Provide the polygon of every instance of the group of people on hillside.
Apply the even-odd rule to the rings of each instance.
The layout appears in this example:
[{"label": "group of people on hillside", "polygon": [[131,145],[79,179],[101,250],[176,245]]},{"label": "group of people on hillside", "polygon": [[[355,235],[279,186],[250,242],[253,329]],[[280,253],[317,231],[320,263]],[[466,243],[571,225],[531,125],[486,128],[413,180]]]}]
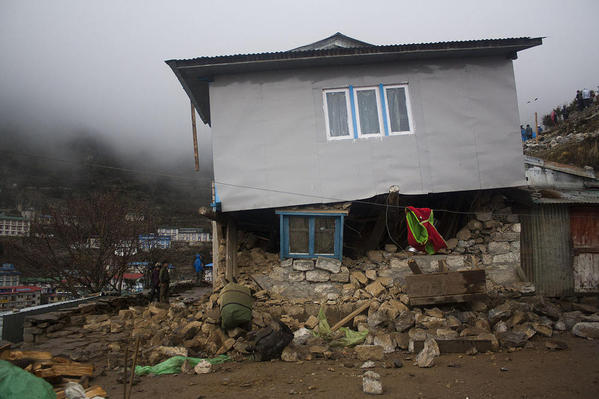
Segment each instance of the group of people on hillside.
[{"label": "group of people on hillside", "polygon": [[[530,139],[536,138],[536,133],[534,129],[529,125],[531,124],[527,124],[525,128],[523,125],[520,125],[522,142],[523,141],[524,142]],[[542,127],[538,124],[537,129],[539,134],[542,133]]]},{"label": "group of people on hillside", "polygon": [[577,90],[575,99],[578,110],[581,111],[586,108],[592,105],[595,100],[596,95],[594,90],[590,90],[586,88],[582,90]]},{"label": "group of people on hillside", "polygon": [[[150,289],[150,302],[158,299],[161,303],[169,303],[169,288],[170,284],[169,261],[164,259],[162,262],[157,262],[154,266],[150,265],[147,276],[149,281],[148,282]],[[196,254],[193,264],[196,274],[196,283],[201,284],[204,280],[204,265],[202,255]]]}]

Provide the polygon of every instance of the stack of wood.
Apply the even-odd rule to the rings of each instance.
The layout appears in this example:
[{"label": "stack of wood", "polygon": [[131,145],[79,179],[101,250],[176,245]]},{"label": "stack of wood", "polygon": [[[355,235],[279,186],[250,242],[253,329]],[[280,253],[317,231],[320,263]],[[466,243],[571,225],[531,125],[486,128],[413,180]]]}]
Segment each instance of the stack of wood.
[{"label": "stack of wood", "polygon": [[66,398],[64,390],[67,382],[75,382],[82,385],[88,398],[92,398],[96,396],[106,397],[106,392],[101,386],[89,386],[89,380],[93,374],[94,368],[92,364],[76,362],[65,357],[57,356],[52,356],[51,352],[35,351],[26,351],[6,349],[0,353],[0,359],[8,361],[39,377],[44,379],[52,385],[57,395],[57,399],[62,399]]}]

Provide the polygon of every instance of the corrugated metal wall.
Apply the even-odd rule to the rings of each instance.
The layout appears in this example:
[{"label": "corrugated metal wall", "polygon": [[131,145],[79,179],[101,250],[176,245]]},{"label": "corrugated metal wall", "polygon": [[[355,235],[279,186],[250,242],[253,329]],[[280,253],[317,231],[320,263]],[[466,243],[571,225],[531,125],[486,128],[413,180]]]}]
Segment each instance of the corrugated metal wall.
[{"label": "corrugated metal wall", "polygon": [[542,204],[544,205],[536,205],[531,208],[529,216],[522,216],[521,221],[522,226],[521,239],[521,254],[522,266],[526,274],[534,283],[538,293],[548,296],[562,296],[574,294],[574,286],[571,249],[569,210],[567,205]]}]

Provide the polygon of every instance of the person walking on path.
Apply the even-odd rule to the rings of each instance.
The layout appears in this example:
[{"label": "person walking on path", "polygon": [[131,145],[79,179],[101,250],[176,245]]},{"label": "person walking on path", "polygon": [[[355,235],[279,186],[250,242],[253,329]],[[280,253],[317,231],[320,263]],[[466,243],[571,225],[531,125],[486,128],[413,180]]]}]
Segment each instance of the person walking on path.
[{"label": "person walking on path", "polygon": [[159,277],[160,289],[160,303],[169,303],[169,293],[170,277],[168,269],[169,264],[168,261],[164,260],[160,269]]},{"label": "person walking on path", "polygon": [[195,269],[196,275],[196,282],[197,284],[201,284],[203,282],[204,278],[204,268],[201,254],[195,254],[195,259],[193,264]]},{"label": "person walking on path", "polygon": [[150,302],[152,302],[159,299],[160,285],[159,275],[160,271],[160,263],[156,261],[156,264],[151,268],[150,275],[150,286],[151,290],[150,295]]}]

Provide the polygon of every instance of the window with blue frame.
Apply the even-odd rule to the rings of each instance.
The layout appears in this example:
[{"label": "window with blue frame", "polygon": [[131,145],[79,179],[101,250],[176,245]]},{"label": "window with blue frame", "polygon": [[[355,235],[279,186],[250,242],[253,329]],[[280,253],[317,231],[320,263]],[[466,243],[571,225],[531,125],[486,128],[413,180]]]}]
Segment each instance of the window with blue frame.
[{"label": "window with blue frame", "polygon": [[328,140],[353,139],[408,134],[414,133],[408,89],[408,84],[400,84],[386,85],[381,84],[377,86],[355,87],[350,85],[346,88],[327,89],[323,90],[323,104],[327,136]]},{"label": "window with blue frame", "polygon": [[305,258],[328,257],[336,258],[341,260],[342,256],[343,234],[343,222],[346,212],[333,213],[329,212],[278,211],[280,218],[280,224],[281,258]]}]

